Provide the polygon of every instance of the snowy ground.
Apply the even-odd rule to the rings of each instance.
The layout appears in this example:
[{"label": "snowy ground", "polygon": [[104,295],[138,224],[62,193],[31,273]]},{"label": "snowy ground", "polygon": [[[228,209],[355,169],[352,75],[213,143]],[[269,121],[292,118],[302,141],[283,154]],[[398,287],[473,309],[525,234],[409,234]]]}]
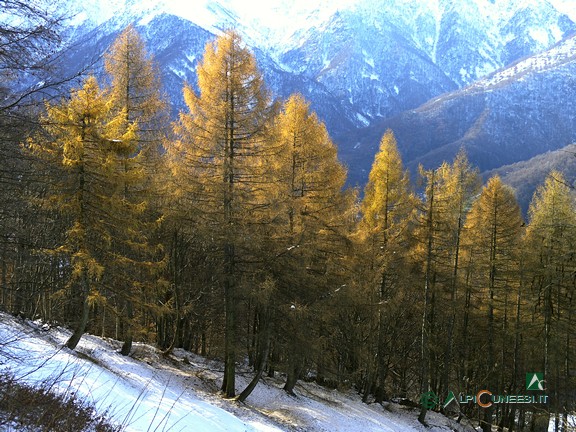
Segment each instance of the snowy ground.
[{"label": "snowy ground", "polygon": [[[76,351],[71,351],[62,346],[71,332],[61,328],[50,328],[37,323],[25,322],[0,313],[0,371],[9,370],[21,380],[33,384],[50,382],[57,391],[73,393],[83,400],[91,401],[99,412],[107,412],[113,421],[124,426],[127,431],[140,431],[249,432],[255,431],[366,432],[471,430],[433,412],[427,414],[431,427],[425,428],[417,422],[418,410],[394,404],[382,405],[362,403],[357,395],[352,392],[347,394],[326,389],[312,383],[301,383],[296,386],[297,397],[291,397],[281,390],[282,381],[267,379],[258,385],[245,404],[224,400],[217,394],[222,374],[222,365],[178,349],[168,360],[150,346],[137,345],[132,356],[127,358],[117,353],[120,347],[120,342],[84,335]],[[237,376],[237,387],[240,391],[251,377],[248,373]]]}]

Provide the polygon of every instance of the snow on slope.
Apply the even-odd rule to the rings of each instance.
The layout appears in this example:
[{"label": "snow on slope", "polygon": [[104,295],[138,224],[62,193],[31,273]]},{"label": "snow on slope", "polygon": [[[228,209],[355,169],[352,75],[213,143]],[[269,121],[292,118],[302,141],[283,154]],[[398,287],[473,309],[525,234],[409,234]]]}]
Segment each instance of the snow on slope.
[{"label": "snow on slope", "polygon": [[573,61],[576,57],[576,36],[572,36],[559,43],[550,49],[535,55],[519,61],[514,64],[495,72],[487,77],[476,82],[468,87],[473,91],[477,90],[484,91],[497,86],[500,84],[512,79],[520,79],[527,74],[544,72],[551,69],[558,68],[565,64]]},{"label": "snow on slope", "polygon": [[257,431],[272,432],[281,430],[267,422],[257,420],[243,421],[223,409],[201,399],[188,389],[184,381],[171,376],[168,368],[157,369],[149,364],[124,357],[116,353],[109,344],[95,337],[84,337],[80,347],[80,356],[61,346],[70,334],[60,329],[41,334],[42,330],[20,324],[10,317],[4,316],[0,327],[0,341],[10,341],[7,347],[3,345],[0,357],[1,368],[11,370],[16,377],[29,384],[54,381],[56,389],[63,392],[72,392],[95,405],[97,412],[109,412],[114,422],[127,426],[127,431],[164,430],[210,432],[226,431],[237,432]]},{"label": "snow on slope", "polygon": [[550,2],[556,9],[565,14],[573,21],[576,22],[576,0],[550,0]]},{"label": "snow on slope", "polygon": [[[380,432],[470,430],[436,413],[429,413],[430,428],[425,428],[416,421],[418,410],[390,404],[384,409],[378,404],[367,405],[362,403],[356,395],[327,390],[315,384],[303,383],[295,387],[299,396],[294,398],[281,391],[281,381],[270,380],[259,384],[246,405],[224,400],[216,394],[222,374],[222,365],[180,350],[167,359],[148,346],[138,344],[132,357],[126,358],[117,353],[120,342],[84,335],[75,353],[62,347],[70,332],[60,328],[50,328],[39,323],[24,322],[0,313],[0,371],[10,371],[21,380],[31,384],[50,382],[58,392],[71,392],[93,403],[98,413],[108,412],[116,423],[126,426],[126,430],[138,432],[144,431],[249,432],[275,432],[280,431],[333,432],[376,431]],[[243,387],[250,378],[250,373],[238,375],[238,385]]]},{"label": "snow on slope", "polygon": [[81,2],[68,0],[68,8],[75,17],[70,21],[73,26],[83,23],[89,23],[94,26],[101,25],[113,17],[122,15],[137,18],[139,24],[145,25],[158,15],[164,13],[171,14],[190,21],[210,32],[218,35],[224,28],[233,27],[242,32],[251,45],[263,48],[270,48],[277,45],[281,46],[287,43],[290,37],[295,33],[317,26],[326,21],[339,9],[351,7],[355,0],[288,0],[265,2],[258,0],[197,0],[187,3],[180,0],[85,0]]}]

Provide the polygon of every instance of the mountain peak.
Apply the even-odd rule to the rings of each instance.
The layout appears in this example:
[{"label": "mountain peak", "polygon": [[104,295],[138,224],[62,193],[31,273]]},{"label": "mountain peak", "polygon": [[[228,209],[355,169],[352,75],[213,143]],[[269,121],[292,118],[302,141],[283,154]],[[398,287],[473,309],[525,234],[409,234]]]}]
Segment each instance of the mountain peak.
[{"label": "mountain peak", "polygon": [[[162,63],[164,79],[176,111],[182,106],[182,81],[195,82],[195,70],[206,42],[226,28],[235,27],[254,51],[266,79],[276,96],[285,97],[296,92],[304,95],[336,141],[369,153],[371,149],[357,134],[365,133],[363,127],[372,126],[377,130],[380,122],[396,118],[421,107],[421,112],[431,113],[423,107],[425,103],[463,95],[474,96],[470,106],[463,102],[446,107],[447,119],[439,115],[439,127],[447,121],[457,124],[455,117],[466,116],[473,124],[463,123],[462,132],[470,131],[465,138],[493,139],[495,121],[484,106],[486,99],[495,105],[510,102],[502,97],[490,99],[490,93],[501,87],[555,68],[562,62],[571,62],[576,43],[569,35],[576,33],[576,24],[565,13],[570,2],[563,0],[469,0],[456,3],[449,0],[386,0],[320,1],[298,0],[273,1],[255,9],[238,0],[199,0],[190,8],[174,0],[85,0],[81,3],[69,1],[79,14],[76,21],[90,21],[93,32],[87,37],[93,45],[85,48],[92,53],[105,46],[124,25],[134,22],[147,40],[150,50]],[[518,94],[512,89],[501,94],[515,101]],[[418,139],[434,144],[426,129]],[[561,83],[550,75],[548,79],[557,91]],[[370,137],[376,144],[381,135],[379,131]],[[449,142],[457,149],[460,136]],[[517,85],[528,95],[533,89]],[[407,121],[409,133],[417,128]],[[418,153],[424,150],[415,143],[413,147]],[[510,140],[520,135],[509,132]],[[370,162],[373,153],[365,156]]]}]

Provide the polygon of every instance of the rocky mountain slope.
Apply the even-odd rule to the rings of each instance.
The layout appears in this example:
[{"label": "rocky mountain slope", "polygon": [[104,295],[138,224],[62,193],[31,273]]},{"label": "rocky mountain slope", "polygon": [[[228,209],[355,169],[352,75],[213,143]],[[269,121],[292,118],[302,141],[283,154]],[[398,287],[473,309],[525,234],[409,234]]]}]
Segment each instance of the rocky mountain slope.
[{"label": "rocky mountain slope", "polygon": [[341,158],[350,168],[351,184],[364,182],[382,133],[390,126],[397,134],[403,154],[413,169],[420,161],[431,167],[451,156],[462,144],[468,148],[471,160],[483,169],[489,169],[531,157],[543,151],[566,145],[574,139],[574,124],[568,113],[573,109],[572,94],[574,70],[572,53],[576,26],[564,0],[433,0],[417,2],[409,0],[363,0],[328,2],[287,1],[272,8],[259,8],[254,12],[236,0],[201,1],[188,8],[173,0],[105,0],[69,3],[76,15],[70,26],[69,41],[73,47],[67,58],[68,67],[73,68],[97,59],[117,34],[129,23],[135,23],[161,67],[166,89],[176,112],[182,107],[181,87],[184,82],[195,83],[195,69],[207,43],[224,28],[236,27],[256,54],[267,83],[279,98],[298,91],[308,99],[341,149]]},{"label": "rocky mountain slope", "polygon": [[499,175],[505,183],[511,186],[515,189],[517,198],[524,213],[526,214],[536,188],[543,183],[552,170],[558,171],[564,175],[566,184],[573,188],[576,188],[576,144],[571,144],[565,147],[538,155],[528,160],[519,162],[501,167],[484,173],[484,177],[488,178],[494,175]]},{"label": "rocky mountain slope", "polygon": [[435,96],[469,84],[523,57],[537,53],[557,42],[576,29],[575,24],[546,1],[513,0],[509,1],[471,0],[466,1],[436,0],[421,2],[401,0],[361,0],[352,8],[338,12],[321,28],[310,29],[305,37],[298,37],[299,45],[281,55],[279,60],[291,69],[324,84],[343,100],[348,101],[361,113],[360,120],[370,121],[387,117],[418,106]]},{"label": "rocky mountain slope", "polygon": [[342,147],[343,157],[349,161],[352,172],[358,173],[357,181],[361,183],[367,174],[360,171],[369,163],[365,156],[375,152],[378,141],[386,129],[391,128],[396,135],[406,163],[413,173],[420,162],[429,169],[437,166],[444,160],[451,160],[461,147],[465,148],[470,158],[483,171],[525,160],[545,152],[561,148],[576,141],[576,120],[574,114],[576,108],[576,36],[572,36],[546,51],[518,62],[464,88],[438,97],[417,108],[377,123],[362,131],[356,131],[345,137],[346,141],[356,144],[351,148]]}]

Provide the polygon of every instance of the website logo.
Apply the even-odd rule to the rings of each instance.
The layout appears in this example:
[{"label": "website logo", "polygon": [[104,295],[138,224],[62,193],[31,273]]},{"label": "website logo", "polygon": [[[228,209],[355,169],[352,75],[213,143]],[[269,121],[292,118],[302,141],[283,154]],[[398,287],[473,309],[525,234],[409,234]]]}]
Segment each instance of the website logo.
[{"label": "website logo", "polygon": [[455,402],[457,404],[458,404],[458,400],[457,402],[456,397],[452,391],[449,391],[449,393],[444,402],[443,407],[445,410],[451,403]]},{"label": "website logo", "polygon": [[542,373],[527,373],[526,376],[526,389],[532,391],[541,391],[545,390],[543,385],[544,381],[544,374]]},{"label": "website logo", "polygon": [[[446,410],[451,404],[460,405],[465,405],[471,403],[477,404],[480,408],[488,408],[495,404],[547,404],[549,396],[545,394],[502,394],[494,393],[488,389],[483,389],[474,394],[465,394],[461,393],[457,394],[450,390],[443,402],[437,394],[432,391],[427,392],[421,395],[420,400],[421,407],[428,409],[442,408]],[[545,391],[544,382],[544,374],[540,372],[532,372],[526,374],[526,389],[529,391]]]},{"label": "website logo", "polygon": [[439,398],[432,390],[421,395],[420,400],[421,406],[427,409],[434,409],[439,403]]}]

